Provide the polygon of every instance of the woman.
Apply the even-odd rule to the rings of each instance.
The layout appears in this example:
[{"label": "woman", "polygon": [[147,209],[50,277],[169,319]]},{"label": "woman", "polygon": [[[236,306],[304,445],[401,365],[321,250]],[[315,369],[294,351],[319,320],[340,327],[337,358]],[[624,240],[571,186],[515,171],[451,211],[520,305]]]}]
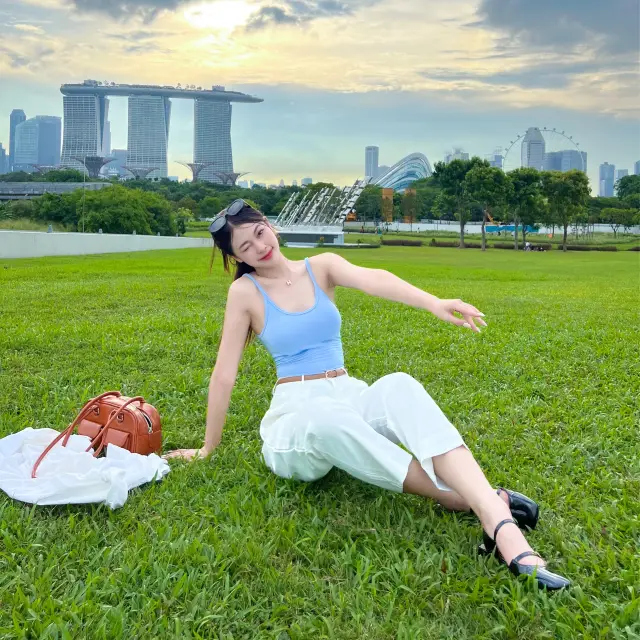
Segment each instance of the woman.
[{"label": "woman", "polygon": [[554,590],[568,586],[570,581],[545,569],[543,559],[532,551],[519,528],[534,528],[538,520],[538,505],[522,494],[491,487],[463,440],[419,382],[402,372],[385,376],[371,386],[348,375],[344,367],[340,329],[341,317],[333,301],[335,287],[342,286],[429,311],[441,320],[479,332],[478,324],[486,327],[481,311],[459,300],[441,300],[405,282],[387,271],[357,267],[336,254],[324,253],[302,261],[290,261],[280,252],[278,238],[265,217],[242,200],[236,200],[216,217],[209,228],[217,248],[221,251],[226,272],[233,261],[237,270],[228,295],[222,337],[209,388],[205,444],[200,450],[175,450],[164,457],[192,459],[206,457],[218,446],[244,346],[255,333],[275,359],[278,377],[269,409],[261,422],[262,453],[267,466],[279,476],[306,481],[320,479],[335,466],[364,481],[387,489],[429,497],[451,510],[473,511],[482,523],[485,538],[480,553],[495,552],[513,573],[533,575],[539,586]]}]

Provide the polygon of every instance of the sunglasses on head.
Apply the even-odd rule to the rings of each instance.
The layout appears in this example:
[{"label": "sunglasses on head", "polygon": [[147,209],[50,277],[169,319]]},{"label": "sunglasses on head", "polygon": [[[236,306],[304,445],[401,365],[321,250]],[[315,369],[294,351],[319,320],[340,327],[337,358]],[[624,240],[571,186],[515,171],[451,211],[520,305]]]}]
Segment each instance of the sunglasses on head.
[{"label": "sunglasses on head", "polygon": [[212,234],[219,232],[225,225],[227,221],[227,217],[230,216],[237,215],[246,206],[250,206],[242,199],[236,199],[226,208],[219,213],[210,224],[209,231]]}]

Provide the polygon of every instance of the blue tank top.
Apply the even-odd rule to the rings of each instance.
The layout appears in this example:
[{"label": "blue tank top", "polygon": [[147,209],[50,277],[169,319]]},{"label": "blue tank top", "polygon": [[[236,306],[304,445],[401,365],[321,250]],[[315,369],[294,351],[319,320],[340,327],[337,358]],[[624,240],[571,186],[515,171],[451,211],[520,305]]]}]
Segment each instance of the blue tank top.
[{"label": "blue tank top", "polygon": [[263,296],[265,313],[264,327],[258,338],[264,345],[275,361],[278,378],[293,376],[310,375],[344,367],[343,349],[340,332],[341,326],[341,317],[337,308],[317,283],[313,275],[308,259],[305,257],[305,265],[314,286],[315,302],[310,309],[300,312],[287,312],[276,305],[269,297],[263,288],[251,274],[245,274],[256,286]]}]

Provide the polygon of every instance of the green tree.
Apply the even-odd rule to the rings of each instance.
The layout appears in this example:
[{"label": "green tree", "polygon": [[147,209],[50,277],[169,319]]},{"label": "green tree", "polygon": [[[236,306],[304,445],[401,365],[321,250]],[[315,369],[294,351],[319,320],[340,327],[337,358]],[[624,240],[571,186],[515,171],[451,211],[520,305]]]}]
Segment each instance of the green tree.
[{"label": "green tree", "polygon": [[[40,180],[48,182],[83,182],[84,178],[83,172],[72,168],[63,168],[61,169],[53,169],[41,175]],[[92,181],[96,181],[96,179],[89,179]]]},{"label": "green tree", "polygon": [[27,172],[23,171],[18,171],[4,174],[0,177],[0,181],[5,182],[30,182],[34,181],[33,175]]},{"label": "green tree", "polygon": [[373,222],[380,220],[382,216],[382,188],[374,185],[369,185],[364,188],[355,205],[356,211],[358,218],[365,222],[369,220]]},{"label": "green tree", "polygon": [[190,211],[192,216],[195,216],[198,208],[198,204],[191,196],[186,196],[179,199],[176,203],[178,209],[182,208],[186,209]]},{"label": "green tree", "polygon": [[460,222],[460,247],[464,249],[464,232],[466,223],[471,217],[471,205],[464,187],[464,181],[467,173],[476,166],[490,166],[487,161],[475,157],[470,160],[455,160],[447,164],[440,162],[436,163],[433,175],[442,191],[445,197],[436,199],[440,208],[445,201],[448,205],[453,204],[453,210],[455,217]]},{"label": "green tree", "polygon": [[621,199],[622,204],[624,208],[628,208],[633,209],[640,212],[640,193],[633,193],[635,194],[630,194]]},{"label": "green tree", "polygon": [[318,182],[304,186],[304,190],[313,193],[317,192],[325,188],[334,189],[336,188],[333,183],[323,182]]},{"label": "green tree", "polygon": [[508,173],[508,178],[511,183],[509,200],[514,220],[514,248],[518,250],[518,225],[522,223],[523,237],[523,245],[526,240],[526,226],[536,223],[536,218],[543,215],[544,201],[542,197],[541,184],[541,174],[537,169],[529,167],[521,167]]},{"label": "green tree", "polygon": [[413,182],[412,187],[416,190],[417,206],[418,211],[417,215],[418,219],[428,219],[435,218],[433,208],[437,197],[441,190],[440,186],[437,183],[437,179],[432,176]]},{"label": "green tree", "polygon": [[607,208],[602,211],[602,217],[603,221],[611,226],[615,238],[620,227],[621,226],[627,229],[634,225],[637,212],[633,209],[627,208],[623,209],[613,208]]},{"label": "green tree", "polygon": [[416,218],[418,209],[417,208],[417,196],[414,189],[407,189],[402,198],[402,210],[403,218],[409,220],[410,226],[410,230],[411,232],[413,223]]},{"label": "green tree", "polygon": [[629,175],[623,177],[616,182],[615,187],[617,196],[622,199],[633,194],[640,194],[640,175]]},{"label": "green tree", "polygon": [[511,183],[502,170],[496,167],[478,165],[471,169],[465,176],[464,185],[466,196],[469,201],[478,203],[482,210],[482,250],[486,251],[486,236],[485,225],[493,210],[505,204],[510,194]]},{"label": "green tree", "polygon": [[456,205],[455,199],[451,196],[447,195],[444,191],[440,191],[435,200],[432,211],[436,219],[447,219],[451,214],[452,216]]},{"label": "green tree", "polygon": [[193,218],[192,212],[186,208],[179,208],[176,212],[175,216],[176,218],[176,225],[178,233],[183,236],[186,232],[188,222],[192,220]]},{"label": "green tree", "polygon": [[393,220],[398,221],[402,221],[402,202],[403,196],[398,192],[394,192],[393,197]]},{"label": "green tree", "polygon": [[4,206],[4,213],[5,219],[18,219],[22,218],[29,219],[35,219],[37,206],[35,200],[16,200],[7,202]]},{"label": "green tree", "polygon": [[149,214],[151,231],[154,234],[160,233],[160,235],[175,235],[177,230],[175,218],[171,204],[163,197],[156,193],[141,192],[140,198],[143,206]]},{"label": "green tree", "polygon": [[202,219],[213,218],[225,207],[219,197],[207,196],[199,203],[197,210],[198,217]]},{"label": "green tree", "polygon": [[577,169],[562,173],[557,171],[544,172],[542,178],[542,187],[544,196],[555,220],[563,229],[563,250],[566,251],[568,226],[575,219],[579,219],[588,209],[590,190],[587,175]]},{"label": "green tree", "polygon": [[80,213],[78,205],[82,197],[82,190],[79,189],[73,192],[62,194],[55,194],[47,193],[33,201],[37,203],[34,213],[35,218],[45,222],[56,222],[75,229],[77,226]]}]

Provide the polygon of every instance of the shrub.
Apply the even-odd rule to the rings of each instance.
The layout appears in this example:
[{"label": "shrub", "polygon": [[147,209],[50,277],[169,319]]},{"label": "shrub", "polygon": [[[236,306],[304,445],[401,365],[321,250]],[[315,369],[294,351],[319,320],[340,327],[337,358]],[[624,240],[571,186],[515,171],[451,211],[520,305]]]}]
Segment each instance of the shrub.
[{"label": "shrub", "polygon": [[[618,250],[616,246],[608,245],[597,246],[589,245],[567,245],[567,250],[572,251],[616,251]],[[562,250],[562,245],[559,245],[557,249]]]},{"label": "shrub", "polygon": [[423,242],[418,240],[398,239],[382,239],[381,242],[383,245],[392,246],[422,246]]},{"label": "shrub", "polygon": [[[510,250],[514,250],[514,243],[504,242],[496,242],[492,244],[493,248]],[[542,247],[546,251],[551,250],[554,246],[550,243],[544,243],[536,242],[532,244],[532,248]],[[518,250],[524,250],[524,246],[521,242],[518,245]]]},{"label": "shrub", "polygon": [[[429,244],[431,246],[436,247],[459,248],[460,245],[458,240],[454,241],[438,241],[432,238]],[[481,248],[481,244],[465,242],[464,248]]]},{"label": "shrub", "polygon": [[438,241],[434,238],[432,238],[430,242],[430,246],[439,247],[450,247],[452,248],[459,247],[459,242],[455,241]]},{"label": "shrub", "polygon": [[627,250],[631,251],[640,251],[640,245],[632,247],[631,248]]}]

